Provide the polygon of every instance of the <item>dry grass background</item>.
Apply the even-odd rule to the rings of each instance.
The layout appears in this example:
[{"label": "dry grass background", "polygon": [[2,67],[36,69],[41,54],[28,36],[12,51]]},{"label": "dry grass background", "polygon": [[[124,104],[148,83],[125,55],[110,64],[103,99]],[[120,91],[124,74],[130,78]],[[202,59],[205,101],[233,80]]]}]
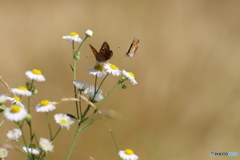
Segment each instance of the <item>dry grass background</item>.
[{"label": "dry grass background", "polygon": [[[193,1],[189,0],[133,1],[90,0],[86,1],[75,0],[63,1],[46,1],[15,0],[11,1],[1,1],[0,10],[0,45],[0,74],[13,88],[23,84],[27,79],[23,73],[27,70],[37,68],[42,70],[47,79],[46,82],[37,84],[40,93],[33,98],[34,104],[45,98],[56,101],[63,97],[72,97],[72,78],[69,66],[71,62],[71,53],[70,44],[60,37],[73,31],[78,32],[83,39],[86,29],[94,30],[94,34],[81,49],[82,56],[78,66],[78,80],[93,83],[93,78],[85,71],[95,63],[95,61],[87,43],[91,43],[94,47],[99,48],[103,41],[107,41],[114,52],[114,56],[110,61],[123,69],[134,72],[139,85],[133,86],[128,83],[128,90],[117,89],[101,109],[112,109],[123,115],[130,123],[136,126],[151,144],[159,155],[159,159],[172,160],[212,159],[209,155],[210,151],[227,152],[240,152],[240,66],[239,62],[240,56],[240,1],[236,0],[228,1],[214,0],[210,1],[204,0]],[[92,127],[81,133],[71,159],[87,160],[90,155],[96,160],[111,160],[118,159],[111,137],[103,120],[98,120]],[[157,159],[143,137],[130,126],[119,119],[110,119],[109,122],[112,127],[120,149],[132,148],[142,160],[146,159],[153,160]],[[63,130],[54,143],[55,147],[54,153],[49,153],[47,159],[65,159],[74,130],[73,126],[70,131]],[[130,44],[134,36],[139,36],[141,40],[136,59],[130,59],[123,56]],[[44,115],[36,114],[35,129],[39,137],[47,137]],[[6,143],[6,132],[16,126],[7,120],[1,130],[0,144]],[[73,113],[73,103],[65,103],[52,113],[64,112]],[[117,82],[117,77],[110,77],[103,87],[104,94]],[[10,151],[9,159],[24,159],[23,155],[15,151]],[[0,94],[9,94],[4,86],[0,85]],[[213,159],[226,159],[226,157],[216,157]],[[230,159],[239,159],[237,156]]]}]

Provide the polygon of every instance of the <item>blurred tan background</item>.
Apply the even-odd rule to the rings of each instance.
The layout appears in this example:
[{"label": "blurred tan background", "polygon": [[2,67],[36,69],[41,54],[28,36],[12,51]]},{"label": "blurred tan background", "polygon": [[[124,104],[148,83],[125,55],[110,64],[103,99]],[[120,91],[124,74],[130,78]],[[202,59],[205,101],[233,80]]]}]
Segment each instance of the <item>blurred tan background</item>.
[{"label": "blurred tan background", "polygon": [[[93,84],[94,78],[86,70],[94,65],[95,60],[88,45],[90,42],[98,51],[103,41],[107,41],[115,54],[110,61],[122,69],[134,72],[139,85],[134,86],[127,82],[128,90],[117,88],[102,107],[103,110],[113,110],[121,114],[123,118],[108,119],[120,149],[130,148],[134,150],[141,160],[190,160],[194,159],[201,160],[213,159],[209,156],[211,151],[222,152],[240,152],[240,45],[240,1],[235,0],[229,1],[204,0],[194,1],[187,0],[177,1],[162,0],[158,1],[151,0],[147,1],[128,0],[118,1],[107,0],[97,1],[92,0],[46,1],[14,0],[12,1],[1,1],[0,10],[0,56],[0,75],[13,87],[23,85],[27,79],[24,73],[34,68],[41,69],[47,80],[46,82],[36,84],[40,94],[33,97],[33,106],[46,98],[53,101],[58,101],[64,97],[73,97],[72,74],[69,66],[72,62],[71,51],[71,44],[60,37],[71,32],[78,32],[83,39],[86,29],[90,29],[95,33],[83,46],[81,59],[78,63],[78,80]],[[113,160],[118,159],[117,152],[107,127],[103,120],[99,119],[88,129],[79,135],[77,144],[71,159],[88,160],[90,156],[97,160]],[[53,143],[55,147],[53,153],[48,153],[47,159],[54,159],[65,160],[75,127],[71,127],[70,131],[63,129],[58,138]],[[44,114],[33,114],[36,119],[34,130],[38,133],[38,137],[48,137],[47,126]],[[136,35],[141,39],[136,58],[131,59],[124,56],[132,40]],[[15,144],[6,141],[6,132],[17,126],[10,121],[6,121],[1,129],[0,146],[6,143]],[[74,104],[69,102],[59,105],[58,109],[50,113],[74,113]],[[118,77],[109,77],[103,85],[103,91],[105,95],[117,81]],[[24,159],[23,155],[16,151],[10,151],[10,155],[7,159]],[[1,83],[0,88],[0,94],[10,94]],[[230,157],[215,157],[214,159],[225,159]],[[231,159],[239,159],[239,157],[231,157]],[[129,125],[123,121],[127,121]]]}]

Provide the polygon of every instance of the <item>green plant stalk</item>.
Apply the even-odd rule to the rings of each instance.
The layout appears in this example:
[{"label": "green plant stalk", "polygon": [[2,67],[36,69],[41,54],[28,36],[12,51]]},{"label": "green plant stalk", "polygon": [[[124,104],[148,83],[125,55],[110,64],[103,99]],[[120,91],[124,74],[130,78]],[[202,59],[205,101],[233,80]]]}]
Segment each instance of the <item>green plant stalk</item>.
[{"label": "green plant stalk", "polygon": [[50,139],[52,139],[52,132],[50,123],[49,119],[48,112],[46,112],[46,117],[48,125],[50,135]]},{"label": "green plant stalk", "polygon": [[111,128],[110,125],[106,119],[105,116],[102,115],[101,111],[99,111],[99,113],[102,117],[105,122],[105,124],[106,124],[108,128],[112,138],[117,151],[118,153],[119,150],[116,140],[114,136]]},{"label": "green plant stalk", "polygon": [[[27,123],[29,127],[30,137],[30,141],[32,144],[32,139],[33,133],[32,128],[31,119],[29,119],[28,123]],[[30,116],[30,101],[31,97],[28,97],[28,113]]]},{"label": "green plant stalk", "polygon": [[51,141],[53,141],[59,133],[61,131],[61,127],[59,127],[58,131],[56,133],[52,138]]},{"label": "green plant stalk", "polygon": [[79,46],[77,50],[77,53],[79,51],[82,45],[88,37],[87,35],[83,40],[82,42]]},{"label": "green plant stalk", "polygon": [[72,141],[72,143],[69,150],[66,160],[69,160],[74,147],[78,136],[79,131],[78,133],[78,131],[80,127],[81,123],[81,121],[78,125],[78,126],[75,133],[74,137]]},{"label": "green plant stalk", "polygon": [[[74,49],[75,49],[74,45],[74,41],[72,41],[72,50],[73,54],[72,52],[73,58],[73,67],[72,65],[73,73],[73,81],[77,80],[76,79],[77,67],[77,60],[75,58],[75,53]],[[78,102],[77,101],[75,102],[76,106],[77,118],[79,119],[80,118],[78,106]],[[77,90],[74,84],[74,95],[76,99],[77,97]]]},{"label": "green plant stalk", "polygon": [[[78,131],[80,127],[81,123],[81,120],[80,123],[79,123],[73,139],[69,152],[67,156],[66,160],[69,160],[70,157],[73,149],[75,145],[78,135]],[[76,59],[73,57],[73,79],[76,80]],[[80,118],[79,113],[78,106],[78,102],[76,102],[76,108],[78,119]],[[79,46],[77,50],[77,52],[78,52],[84,42],[87,38],[87,36],[86,36],[83,41]],[[74,93],[76,99],[77,97],[76,87],[74,85]],[[74,41],[73,43],[73,54],[74,56]]]},{"label": "green plant stalk", "polygon": [[95,110],[93,114],[97,112],[97,111],[105,101],[107,98],[115,88],[119,85],[121,84],[117,83],[106,95],[99,105],[98,105],[96,110]]}]

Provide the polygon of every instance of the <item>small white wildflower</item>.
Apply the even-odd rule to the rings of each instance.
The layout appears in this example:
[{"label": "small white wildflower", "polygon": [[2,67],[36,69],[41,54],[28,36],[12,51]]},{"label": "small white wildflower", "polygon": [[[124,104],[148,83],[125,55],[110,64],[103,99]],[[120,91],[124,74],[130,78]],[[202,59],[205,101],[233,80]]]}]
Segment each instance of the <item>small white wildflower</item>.
[{"label": "small white wildflower", "polygon": [[93,68],[89,68],[88,70],[90,74],[95,75],[97,75],[99,77],[104,77],[108,74],[104,71],[104,67],[100,64],[96,64]]},{"label": "small white wildflower", "polygon": [[[84,93],[88,95],[90,99],[93,103],[100,101],[104,98],[101,94],[102,94],[102,90],[97,88],[96,87],[96,90],[94,86],[91,86],[85,90]],[[95,93],[96,92],[98,93]]]},{"label": "small white wildflower", "polygon": [[0,104],[6,103],[4,102],[7,100],[7,96],[3,95],[0,95]]},{"label": "small white wildflower", "polygon": [[56,114],[55,113],[54,118],[57,124],[58,124],[62,127],[60,128],[66,127],[68,130],[70,128],[70,124],[71,125],[75,122],[73,121],[72,121],[70,117],[65,114]]},{"label": "small white wildflower", "polygon": [[35,144],[31,144],[29,147],[25,146],[24,145],[23,150],[27,153],[31,155],[31,154],[35,155],[35,158],[37,155],[38,157],[41,151],[39,148],[37,148]]},{"label": "small white wildflower", "polygon": [[10,107],[5,109],[4,114],[6,118],[12,121],[20,121],[24,119],[27,115],[27,113],[26,109],[17,105],[13,105]]},{"label": "small white wildflower", "polygon": [[82,91],[86,90],[89,86],[89,84],[85,82],[75,81],[73,81],[73,83],[75,86],[75,87],[81,91]]},{"label": "small white wildflower", "polygon": [[4,148],[0,148],[0,159],[2,159],[8,156],[8,151]]},{"label": "small white wildflower", "polygon": [[110,73],[114,75],[112,76],[118,76],[122,73],[121,72],[118,68],[118,67],[112,64],[108,63],[104,63],[104,67],[107,73]]},{"label": "small white wildflower", "polygon": [[124,70],[122,71],[123,75],[125,75],[129,80],[130,78],[130,80],[133,85],[137,84],[136,80],[135,79],[135,75],[131,72],[127,72]]},{"label": "small white wildflower", "polygon": [[35,69],[31,70],[33,71],[26,71],[25,73],[28,78],[32,80],[35,80],[40,82],[45,81],[45,78],[42,74],[41,70]]},{"label": "small white wildflower", "polygon": [[87,37],[92,37],[93,33],[93,31],[89,30],[88,29],[85,33]]},{"label": "small white wildflower", "polygon": [[32,94],[32,92],[28,91],[27,88],[23,86],[19,86],[18,88],[13,88],[11,89],[13,93],[23,96],[31,96]]},{"label": "small white wildflower", "polygon": [[62,38],[67,40],[72,41],[79,43],[82,43],[83,40],[80,38],[79,39],[79,34],[74,32],[72,32],[67,36],[63,36]]},{"label": "small white wildflower", "polygon": [[119,151],[119,156],[124,160],[137,160],[138,158],[138,156],[133,153],[135,152],[131,151],[133,150],[127,149],[124,151]]},{"label": "small white wildflower", "polygon": [[7,136],[9,140],[11,140],[18,141],[19,137],[23,136],[22,135],[22,131],[19,129],[14,129],[9,131],[8,130]]},{"label": "small white wildflower", "polygon": [[41,149],[45,151],[45,152],[52,151],[53,151],[54,146],[52,145],[52,141],[51,143],[48,139],[42,138],[40,138],[39,144]]},{"label": "small white wildflower", "polygon": [[36,111],[39,112],[48,112],[53,110],[57,107],[53,105],[57,102],[51,102],[47,100],[42,100],[36,107]]}]

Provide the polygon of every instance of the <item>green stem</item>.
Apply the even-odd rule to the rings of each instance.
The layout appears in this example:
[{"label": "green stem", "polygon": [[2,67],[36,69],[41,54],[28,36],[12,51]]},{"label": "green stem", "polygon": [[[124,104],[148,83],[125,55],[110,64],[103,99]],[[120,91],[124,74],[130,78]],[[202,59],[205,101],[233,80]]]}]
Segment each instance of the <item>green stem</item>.
[{"label": "green stem", "polygon": [[[82,117],[82,98],[80,96],[80,99],[78,103],[80,112],[80,116]],[[80,91],[80,95],[82,95],[82,91]]]},{"label": "green stem", "polygon": [[[78,131],[82,122],[80,121],[78,124],[78,126],[73,139],[69,152],[67,156],[66,160],[69,160],[70,157],[76,142],[78,134]],[[76,60],[74,56],[73,58],[73,79],[75,82],[76,78]],[[80,118],[79,107],[77,100],[76,103],[76,108],[78,120]],[[78,52],[79,51],[81,47],[84,42],[88,37],[86,36],[82,42],[79,46],[76,52]],[[77,97],[77,91],[75,85],[74,87],[74,93],[76,99]],[[74,44],[73,47],[73,57],[75,53],[74,52]],[[81,109],[80,110],[81,112]]]},{"label": "green stem", "polygon": [[[25,122],[23,121],[22,124],[21,124],[17,122],[18,127],[18,125],[22,133],[22,136],[21,137],[22,137],[22,139],[25,146],[28,147],[26,140],[25,135],[23,131],[23,123]],[[30,152],[27,150],[27,152]],[[20,148],[22,148],[21,146]],[[32,142],[32,141],[31,141]],[[29,153],[28,153],[29,154]]]},{"label": "green stem", "polygon": [[78,131],[80,127],[81,122],[80,122],[76,130],[72,143],[70,147],[69,152],[67,156],[66,160],[69,160],[74,147],[78,136],[79,131],[78,133]]},{"label": "green stem", "polygon": [[47,121],[50,134],[50,139],[52,139],[52,132],[50,123],[49,119],[48,112],[46,112],[46,117]]},{"label": "green stem", "polygon": [[119,150],[116,140],[114,136],[111,128],[108,122],[105,117],[105,116],[102,115],[101,111],[99,111],[99,113],[102,117],[105,122],[105,124],[106,124],[108,128],[112,138],[114,142],[114,144],[116,148],[117,151],[119,151]]},{"label": "green stem", "polygon": [[98,88],[97,93],[98,91],[101,87],[106,78],[108,77],[109,73],[107,73],[107,74],[103,79]]},{"label": "green stem", "polygon": [[83,121],[87,114],[91,106],[92,105],[88,105],[81,118],[81,121]]},{"label": "green stem", "polygon": [[83,40],[81,44],[79,46],[77,50],[77,52],[78,52],[84,42],[88,37],[87,35]]},{"label": "green stem", "polygon": [[58,131],[56,133],[52,138],[51,141],[53,141],[59,133],[61,129],[61,127],[59,127]]},{"label": "green stem", "polygon": [[96,113],[97,111],[105,101],[107,98],[111,93],[119,84],[118,82],[107,94],[98,106],[96,110],[93,112]]},{"label": "green stem", "polygon": [[[77,60],[75,58],[74,44],[74,40],[72,43],[73,57],[73,67],[72,65],[73,69],[72,67],[73,71],[73,81],[77,80],[76,79],[77,67]],[[76,100],[75,104],[76,106],[77,118],[79,119],[80,118],[79,114],[78,103]],[[74,84],[74,95],[76,99],[77,97],[77,90]]]}]

